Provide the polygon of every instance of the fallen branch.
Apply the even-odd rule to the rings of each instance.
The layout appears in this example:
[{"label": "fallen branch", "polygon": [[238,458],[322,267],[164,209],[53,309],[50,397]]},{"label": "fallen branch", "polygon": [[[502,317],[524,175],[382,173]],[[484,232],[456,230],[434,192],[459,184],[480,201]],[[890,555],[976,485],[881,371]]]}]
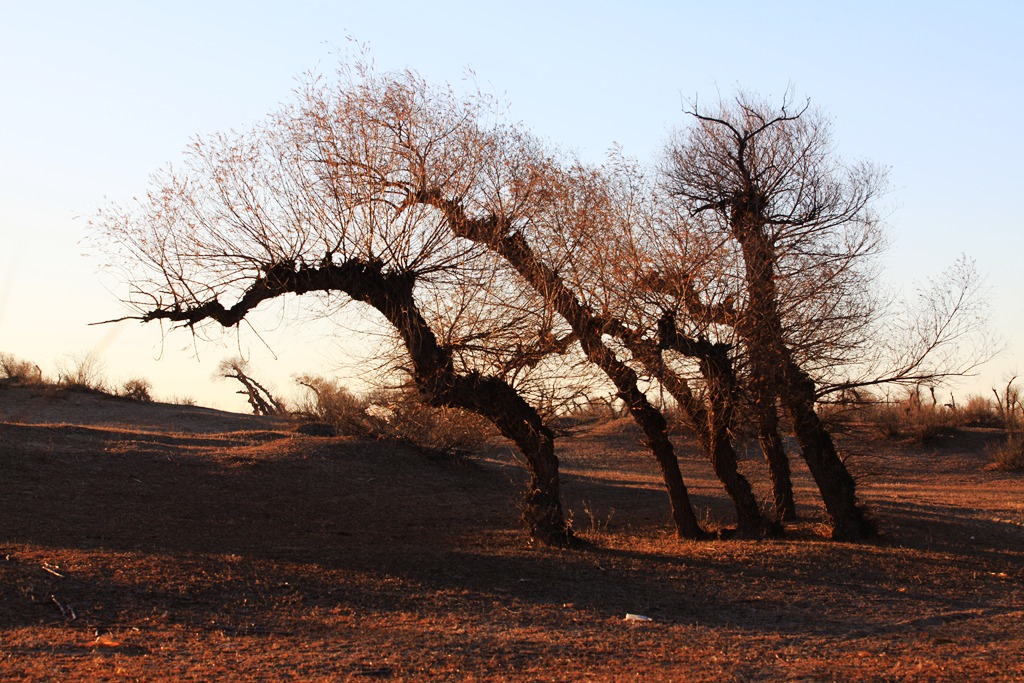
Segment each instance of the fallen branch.
[{"label": "fallen branch", "polygon": [[48,573],[56,577],[62,579],[66,577],[63,574],[59,572],[52,566],[47,563],[43,563],[41,566],[42,569]]},{"label": "fallen branch", "polygon": [[61,612],[64,617],[69,620],[74,621],[77,617],[73,608],[70,604],[63,604],[57,599],[55,595],[51,595],[51,599]]}]

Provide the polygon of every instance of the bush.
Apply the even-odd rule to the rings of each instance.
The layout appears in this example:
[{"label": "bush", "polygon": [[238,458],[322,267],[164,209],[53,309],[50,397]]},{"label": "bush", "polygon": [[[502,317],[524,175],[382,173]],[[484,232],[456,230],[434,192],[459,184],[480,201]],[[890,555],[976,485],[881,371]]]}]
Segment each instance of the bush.
[{"label": "bush", "polygon": [[58,364],[58,386],[71,391],[78,391],[90,393],[110,393],[107,383],[103,376],[104,367],[102,362],[93,352],[82,355],[72,356],[65,361]]},{"label": "bush", "polygon": [[299,408],[300,413],[312,420],[335,426],[340,434],[396,440],[430,454],[460,455],[479,449],[493,433],[490,423],[476,414],[456,409],[434,407],[425,403],[415,389],[381,390],[366,398],[359,398],[336,380],[304,375],[295,380],[309,391]]},{"label": "bush", "polygon": [[415,389],[408,388],[395,391],[379,393],[372,397],[368,410],[371,415],[376,415],[380,431],[384,436],[398,440],[425,452],[434,454],[463,455],[480,449],[494,433],[491,423],[477,414],[458,409],[432,406],[425,403]]},{"label": "bush", "polygon": [[312,420],[334,426],[341,434],[357,436],[372,436],[376,431],[373,420],[366,412],[368,404],[356,396],[338,381],[310,375],[302,375],[295,380],[309,391],[298,407],[298,412]]},{"label": "bush", "polygon": [[874,424],[888,438],[909,438],[915,441],[925,442],[950,433],[956,428],[958,421],[956,411],[938,403],[932,390],[931,395],[931,402],[922,401],[919,387],[911,390],[903,400],[883,400],[869,405],[867,409],[867,419]]},{"label": "bush", "polygon": [[993,467],[1000,470],[1013,471],[1024,469],[1024,404],[1020,392],[1014,384],[1016,377],[1012,377],[1008,382],[1002,394],[993,388],[996,397],[999,415],[1006,430],[1006,439],[1004,443],[989,450],[989,454],[993,462]]},{"label": "bush", "polygon": [[955,410],[960,424],[975,426],[994,427],[1003,426],[1003,421],[999,409],[993,402],[984,396],[976,395],[970,395],[963,406],[958,406]]},{"label": "bush", "polygon": [[0,353],[0,378],[9,380],[13,384],[25,385],[38,384],[43,382],[42,372],[38,365],[30,362],[19,359],[8,353]]},{"label": "bush", "polygon": [[119,395],[132,400],[143,402],[152,402],[153,398],[151,393],[152,387],[151,383],[147,380],[143,378],[132,378],[125,382]]},{"label": "bush", "polygon": [[1005,443],[989,449],[989,454],[994,468],[1006,471],[1015,471],[1024,470],[1024,430],[1019,428],[1008,430]]}]

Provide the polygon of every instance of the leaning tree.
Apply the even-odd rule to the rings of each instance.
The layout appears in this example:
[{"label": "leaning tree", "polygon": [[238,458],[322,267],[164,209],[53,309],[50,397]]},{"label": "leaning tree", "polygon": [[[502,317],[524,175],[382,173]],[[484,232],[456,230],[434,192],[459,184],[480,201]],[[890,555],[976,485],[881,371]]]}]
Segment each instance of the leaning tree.
[{"label": "leaning tree", "polygon": [[[363,146],[380,170],[392,152],[389,140],[374,139],[372,128],[334,129],[327,138],[310,137],[308,128],[298,124],[300,107],[288,108],[245,134],[222,135],[196,142],[188,151],[181,170],[170,169],[155,177],[148,195],[131,208],[107,208],[96,220],[97,235],[126,276],[129,289],[126,300],[141,321],[166,321],[193,329],[210,321],[225,327],[237,326],[268,301],[294,296],[318,299],[329,310],[339,298],[367,303],[388,323],[403,343],[413,379],[426,400],[433,405],[462,408],[485,416],[522,451],[531,476],[523,515],[530,534],[542,542],[564,546],[572,538],[560,502],[558,465],[551,432],[536,411],[500,376],[474,366],[466,339],[483,346],[491,333],[501,336],[505,345],[517,326],[487,315],[453,315],[446,291],[478,291],[499,282],[503,301],[519,301],[519,311],[538,310],[525,300],[533,296],[514,279],[494,277],[498,262],[479,246],[454,236],[436,212],[424,208],[392,206],[369,200],[381,179],[369,172],[353,173],[339,167],[325,175],[324,145],[338,144],[341,136],[356,136],[345,142]],[[355,99],[381,97],[389,84],[369,78],[350,81],[347,95]],[[518,352],[532,359],[543,356],[550,345],[523,334]],[[455,143],[443,151],[453,166],[452,182],[457,184],[462,151]],[[519,320],[518,329],[542,327],[544,320],[526,312]]]},{"label": "leaning tree", "polygon": [[[765,518],[748,480],[740,473],[732,438],[734,395],[738,387],[729,352],[732,345],[712,338],[709,329],[693,319],[677,300],[651,291],[648,281],[661,246],[652,226],[665,221],[648,175],[640,166],[615,154],[608,165],[596,167],[576,162],[559,172],[558,191],[547,192],[553,199],[547,220],[535,221],[532,231],[534,240],[543,250],[545,261],[557,264],[559,277],[583,296],[609,338],[606,344],[631,358],[629,362],[658,383],[676,401],[734,506],[737,520],[736,533],[744,537],[758,537],[777,532],[776,526]],[[707,251],[691,250],[686,252],[692,263],[710,267],[702,261],[715,256]],[[695,365],[699,387],[686,374]]]},{"label": "leaning tree", "polygon": [[315,162],[320,170],[320,184],[359,182],[367,191],[366,199],[380,206],[418,214],[427,211],[447,227],[451,236],[500,257],[562,319],[587,359],[603,371],[643,432],[659,466],[671,501],[673,520],[679,535],[693,540],[710,536],[699,524],[682,477],[664,417],[645,395],[636,372],[604,341],[609,326],[587,301],[585,289],[572,287],[560,274],[560,264],[573,254],[565,249],[552,260],[550,244],[535,237],[555,234],[542,228],[572,220],[574,214],[586,210],[587,195],[580,195],[584,205],[567,202],[560,170],[537,142],[521,130],[495,122],[485,100],[472,100],[468,112],[463,100],[449,90],[433,87],[415,74],[408,72],[376,78],[377,87],[354,98],[350,87],[313,84],[307,92],[301,120],[307,138],[316,141]]},{"label": "leaning tree", "polygon": [[[836,250],[835,245],[861,244],[870,246],[878,222],[872,206],[884,188],[884,173],[868,163],[844,165],[834,153],[827,121],[806,107],[794,110],[788,101],[778,108],[742,95],[732,103],[723,103],[717,111],[691,110],[695,123],[669,145],[666,173],[668,191],[685,204],[690,217],[688,229],[700,228],[712,236],[728,236],[740,256],[742,285],[731,321],[744,344],[750,367],[750,382],[762,445],[770,463],[778,508],[785,517],[792,513],[789,467],[779,439],[777,400],[788,410],[804,457],[820,491],[836,538],[857,539],[872,535],[873,528],[856,501],[855,482],[837,452],[834,441],[816,412],[817,386],[794,349],[794,335],[788,332],[786,310],[804,313],[813,297],[803,297],[796,306],[786,306],[795,295],[791,283],[798,282],[835,292],[821,276],[829,271],[825,259]],[[789,270],[807,273],[803,279],[782,277]]]}]

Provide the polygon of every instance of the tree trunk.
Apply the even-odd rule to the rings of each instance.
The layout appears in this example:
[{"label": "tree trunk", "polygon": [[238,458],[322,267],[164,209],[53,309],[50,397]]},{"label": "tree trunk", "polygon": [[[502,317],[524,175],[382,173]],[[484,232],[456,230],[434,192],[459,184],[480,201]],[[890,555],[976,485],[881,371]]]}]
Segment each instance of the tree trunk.
[{"label": "tree trunk", "polygon": [[865,518],[856,501],[855,482],[837,453],[832,438],[814,411],[815,396],[813,380],[796,364],[786,343],[778,307],[774,277],[775,254],[771,243],[756,220],[745,223],[734,219],[734,233],[740,243],[744,257],[748,290],[748,307],[739,330],[747,343],[755,385],[756,398],[763,399],[774,394],[779,396],[792,417],[802,456],[807,463],[820,492],[836,539],[851,540],[866,538],[874,533],[874,527]]},{"label": "tree trunk", "polygon": [[741,536],[756,537],[777,533],[778,529],[771,526],[763,517],[748,481],[738,470],[737,456],[729,435],[732,419],[735,391],[735,378],[726,348],[715,344],[702,359],[699,364],[707,383],[709,409],[707,421],[710,440],[709,448],[716,473],[733,499],[739,520],[738,532]]},{"label": "tree trunk", "polygon": [[311,292],[342,292],[377,309],[399,333],[412,360],[414,380],[427,401],[434,405],[462,408],[482,415],[496,425],[502,434],[516,443],[526,459],[531,477],[530,489],[527,494],[524,517],[530,536],[546,544],[561,546],[571,543],[572,532],[565,522],[560,500],[558,462],[554,450],[552,434],[535,410],[509,385],[499,378],[472,373],[460,373],[455,370],[451,348],[440,345],[416,304],[413,294],[415,275],[411,273],[384,273],[380,262],[351,259],[340,264],[326,262],[313,266],[287,261],[268,265],[231,308],[226,308],[215,298],[192,308],[155,309],[144,315],[141,320],[167,319],[193,325],[208,317],[225,326],[235,325],[262,302],[289,293],[299,295]]},{"label": "tree trunk", "polygon": [[495,378],[472,375],[467,378],[458,378],[444,398],[445,405],[455,405],[481,414],[491,420],[503,435],[513,441],[526,458],[531,479],[525,499],[523,519],[532,538],[548,545],[565,546],[571,542],[572,534],[565,522],[560,500],[559,465],[554,449],[554,435],[542,421],[537,412],[503,381]]},{"label": "tree trunk", "polygon": [[549,545],[564,546],[571,542],[572,532],[565,522],[560,500],[558,462],[554,449],[554,437],[535,410],[514,389],[501,379],[472,373],[465,375],[455,372],[450,350],[441,346],[415,304],[411,278],[407,284],[398,278],[388,280],[381,274],[380,287],[367,289],[358,297],[381,312],[399,332],[412,359],[416,383],[429,401],[436,405],[464,408],[487,417],[503,435],[514,442],[526,458],[531,477],[524,508],[523,519],[532,538]]},{"label": "tree trunk", "polygon": [[836,450],[833,439],[814,410],[815,388],[813,380],[793,362],[789,361],[784,368],[787,387],[786,395],[788,407],[793,417],[795,433],[801,446],[804,458],[818,486],[832,523],[832,538],[836,540],[860,540],[872,536],[877,532],[874,524],[866,518],[862,509],[856,504],[856,484]]},{"label": "tree trunk", "polygon": [[445,198],[439,190],[429,189],[415,193],[415,200],[441,210],[456,235],[483,245],[501,257],[566,320],[579,341],[586,356],[608,376],[636,422],[644,432],[647,444],[657,460],[669,496],[672,516],[679,537],[696,540],[712,537],[699,525],[686,489],[672,444],[668,437],[665,419],[658,409],[652,406],[638,386],[638,377],[630,367],[617,359],[614,353],[603,342],[604,326],[594,313],[580,301],[553,269],[538,259],[521,233],[514,230],[499,217],[493,215],[480,219],[471,219],[460,204]]},{"label": "tree trunk", "polygon": [[627,405],[632,416],[646,436],[646,444],[651,450],[659,466],[669,496],[672,514],[677,533],[680,537],[695,540],[711,538],[710,534],[700,527],[693,510],[679,467],[677,458],[667,432],[667,424],[661,412],[652,406],[640,390],[635,386],[621,386],[618,395]]},{"label": "tree trunk", "polygon": [[765,519],[748,480],[739,472],[737,455],[730,435],[732,423],[736,381],[726,346],[685,339],[678,334],[673,320],[664,319],[658,324],[661,344],[688,356],[697,358],[708,388],[708,401],[706,406],[694,395],[688,383],[665,365],[656,351],[640,348],[640,344],[627,342],[635,356],[644,360],[647,371],[654,375],[676,400],[684,411],[710,461],[715,472],[733,503],[737,518],[737,535],[746,538],[758,538],[776,534],[780,531]]},{"label": "tree trunk", "polygon": [[790,464],[779,431],[779,417],[774,393],[759,390],[755,399],[755,410],[758,423],[758,442],[769,468],[772,485],[774,507],[777,518],[781,521],[791,521],[797,518],[794,495],[792,485]]}]

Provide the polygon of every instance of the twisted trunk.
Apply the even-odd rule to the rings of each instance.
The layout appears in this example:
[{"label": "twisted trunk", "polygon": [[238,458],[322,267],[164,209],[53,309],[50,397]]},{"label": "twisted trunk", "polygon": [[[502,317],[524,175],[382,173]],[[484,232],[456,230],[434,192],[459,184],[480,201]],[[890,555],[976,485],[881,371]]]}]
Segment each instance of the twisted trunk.
[{"label": "twisted trunk", "polygon": [[772,486],[774,507],[777,518],[781,521],[791,521],[797,518],[791,476],[791,467],[779,431],[779,418],[775,394],[763,374],[766,370],[762,367],[754,368],[754,377],[751,382],[754,399],[754,409],[758,431],[758,442],[769,469]]},{"label": "twisted trunk", "polygon": [[[737,535],[747,538],[757,538],[776,534],[781,530],[764,518],[749,481],[739,472],[737,455],[730,435],[735,403],[736,379],[726,345],[684,338],[676,329],[674,320],[667,316],[659,322],[659,345],[698,359],[701,372],[705,379],[708,395],[706,405],[694,395],[688,383],[661,363],[648,365],[648,370],[655,376],[676,400],[684,411],[711,463],[716,474],[733,502],[737,517]],[[641,352],[641,357],[649,357]]]},{"label": "twisted trunk", "polygon": [[526,498],[524,520],[531,537],[550,545],[563,546],[571,543],[572,533],[565,522],[560,500],[558,462],[554,449],[554,437],[535,410],[510,386],[499,378],[473,373],[462,374],[455,370],[451,350],[440,344],[416,305],[413,295],[415,276],[409,273],[385,273],[380,263],[354,259],[338,264],[326,261],[315,267],[286,262],[267,267],[231,308],[226,308],[215,299],[191,308],[158,309],[143,316],[143,320],[167,319],[193,325],[208,317],[226,326],[234,325],[261,302],[288,293],[300,295],[311,292],[339,291],[378,310],[399,333],[412,361],[414,380],[426,400],[433,405],[462,408],[482,415],[491,421],[503,435],[515,443],[526,459],[531,479]]}]

